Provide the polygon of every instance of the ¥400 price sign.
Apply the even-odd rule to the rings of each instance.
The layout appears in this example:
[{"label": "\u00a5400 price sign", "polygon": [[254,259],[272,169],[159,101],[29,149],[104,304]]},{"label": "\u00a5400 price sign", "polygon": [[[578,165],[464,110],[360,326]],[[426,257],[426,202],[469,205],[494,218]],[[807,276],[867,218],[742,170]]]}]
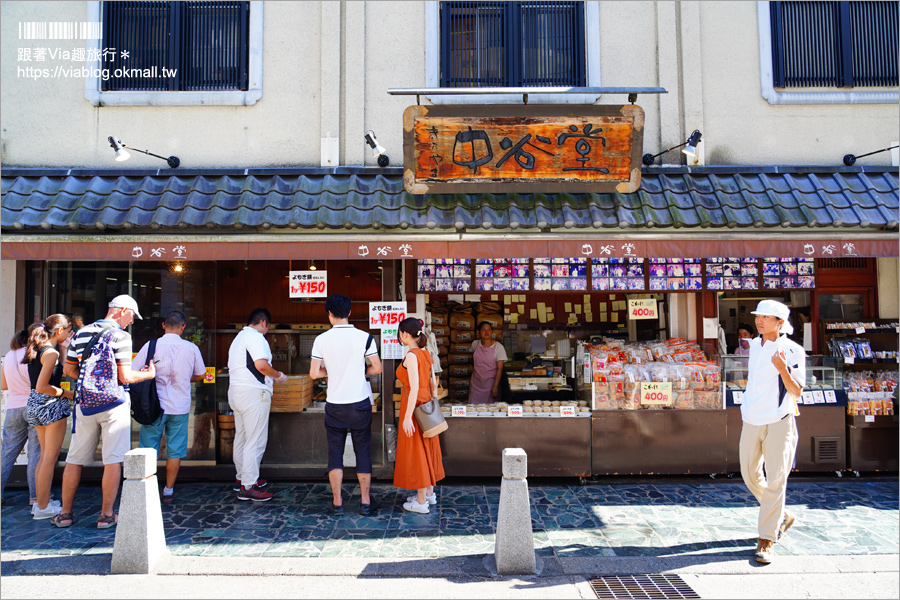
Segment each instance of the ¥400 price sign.
[{"label": "\u00a5400 price sign", "polygon": [[628,299],[628,311],[629,319],[633,320],[644,319],[658,319],[657,304],[657,299]]},{"label": "\u00a5400 price sign", "polygon": [[670,405],[672,402],[672,386],[671,382],[642,382],[640,389],[640,400],[641,404],[654,405]]}]

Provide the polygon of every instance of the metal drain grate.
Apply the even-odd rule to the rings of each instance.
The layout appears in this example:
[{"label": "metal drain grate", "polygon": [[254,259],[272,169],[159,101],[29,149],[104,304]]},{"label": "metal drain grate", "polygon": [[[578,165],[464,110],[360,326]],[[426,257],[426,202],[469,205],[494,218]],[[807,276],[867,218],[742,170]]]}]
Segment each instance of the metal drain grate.
[{"label": "metal drain grate", "polygon": [[660,575],[651,575],[607,576],[590,579],[591,586],[599,599],[659,599],[663,600],[674,599],[692,599],[701,598],[677,575]]}]

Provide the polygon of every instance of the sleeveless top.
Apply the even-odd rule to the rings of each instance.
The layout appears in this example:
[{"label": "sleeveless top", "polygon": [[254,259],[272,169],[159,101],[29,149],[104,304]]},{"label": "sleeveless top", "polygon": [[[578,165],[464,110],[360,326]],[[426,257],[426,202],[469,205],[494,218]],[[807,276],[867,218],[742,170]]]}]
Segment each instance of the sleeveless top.
[{"label": "sleeveless top", "polygon": [[[41,359],[44,352],[48,349],[53,348],[49,344],[39,349],[36,356],[32,361],[28,363],[28,367],[31,389],[35,389],[37,384],[38,378],[42,369]],[[62,366],[58,362],[54,368],[50,378],[49,384],[56,387],[60,387],[63,371]]]}]

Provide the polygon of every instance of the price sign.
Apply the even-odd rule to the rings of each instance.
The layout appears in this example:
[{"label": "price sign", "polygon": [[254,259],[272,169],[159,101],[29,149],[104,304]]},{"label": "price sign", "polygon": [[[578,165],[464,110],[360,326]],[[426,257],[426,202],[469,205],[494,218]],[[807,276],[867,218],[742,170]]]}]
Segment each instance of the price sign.
[{"label": "price sign", "polygon": [[743,392],[741,391],[736,391],[734,392],[733,393],[733,399],[735,404],[738,405],[742,404],[742,398]]},{"label": "price sign", "polygon": [[370,328],[375,329],[382,329],[393,326],[395,327],[407,317],[407,306],[406,302],[369,302],[369,314]]},{"label": "price sign", "polygon": [[813,392],[814,403],[819,404],[825,403],[825,396],[824,392],[820,390],[817,390]]},{"label": "price sign", "polygon": [[452,417],[467,417],[467,407],[464,405],[454,405],[452,408]]},{"label": "price sign", "polygon": [[828,390],[824,392],[825,400],[826,403],[837,403],[837,400],[836,395],[834,390]]},{"label": "price sign", "polygon": [[865,422],[870,423],[874,423],[875,421],[875,415],[865,415]]},{"label": "price sign", "polygon": [[802,394],[802,398],[803,404],[808,404],[806,405],[814,404],[814,400],[813,396],[811,392],[803,392]]},{"label": "price sign", "polygon": [[576,410],[574,406],[560,406],[560,417],[576,417]]},{"label": "price sign", "polygon": [[509,405],[508,408],[508,417],[523,417],[523,409],[522,405]]},{"label": "price sign", "polygon": [[381,359],[403,359],[406,353],[407,349],[404,345],[399,342],[398,335],[398,328],[395,326],[381,329]]},{"label": "price sign", "polygon": [[855,329],[855,333],[858,334],[864,334],[866,331],[867,330],[863,327],[858,327]]},{"label": "price sign", "polygon": [[855,364],[855,357],[845,357],[844,360],[845,364]]},{"label": "price sign", "polygon": [[629,319],[633,320],[644,319],[658,319],[657,304],[657,299],[628,299],[628,311]]},{"label": "price sign", "polygon": [[66,382],[61,382],[60,385],[61,389],[65,390],[69,390],[71,389],[70,384],[70,382],[64,381]]},{"label": "price sign", "polygon": [[671,382],[642,382],[640,389],[640,400],[641,404],[656,405],[670,405],[672,402],[672,397]]},{"label": "price sign", "polygon": [[204,377],[203,383],[215,383],[216,379],[215,367],[206,367],[206,373]]},{"label": "price sign", "polygon": [[289,298],[302,298],[327,297],[327,271],[321,270],[309,271],[289,271]]}]

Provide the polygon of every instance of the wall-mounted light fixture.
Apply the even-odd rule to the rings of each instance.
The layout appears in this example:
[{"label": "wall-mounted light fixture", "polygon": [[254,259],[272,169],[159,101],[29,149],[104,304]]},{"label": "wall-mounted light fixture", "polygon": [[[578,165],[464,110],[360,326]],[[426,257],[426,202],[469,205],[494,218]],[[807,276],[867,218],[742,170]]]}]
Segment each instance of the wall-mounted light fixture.
[{"label": "wall-mounted light fixture", "polygon": [[659,153],[654,155],[649,153],[643,155],[642,161],[644,165],[649,166],[653,165],[655,161],[655,158],[677,148],[684,146],[682,152],[687,155],[694,157],[697,157],[697,146],[701,139],[702,135],[699,130],[694,130],[687,140],[683,143],[672,147]]},{"label": "wall-mounted light fixture", "polygon": [[365,135],[365,140],[372,150],[372,156],[376,158],[379,166],[383,168],[389,166],[389,158],[386,154],[386,149],[378,143],[374,131],[370,130]]},{"label": "wall-mounted light fixture", "polygon": [[311,260],[309,264],[309,270],[313,271],[317,270],[314,260]]},{"label": "wall-mounted light fixture", "polygon": [[180,159],[175,156],[164,157],[145,150],[141,150],[127,146],[119,139],[109,136],[108,139],[110,145],[115,151],[115,161],[120,162],[130,159],[130,155],[125,148],[143,153],[166,161],[169,167],[173,169],[177,168],[180,164]]},{"label": "wall-mounted light fixture", "polygon": [[858,158],[862,158],[863,157],[898,148],[898,145],[892,146],[857,156],[852,154],[848,154],[843,157],[843,163],[847,166],[853,166]]}]

